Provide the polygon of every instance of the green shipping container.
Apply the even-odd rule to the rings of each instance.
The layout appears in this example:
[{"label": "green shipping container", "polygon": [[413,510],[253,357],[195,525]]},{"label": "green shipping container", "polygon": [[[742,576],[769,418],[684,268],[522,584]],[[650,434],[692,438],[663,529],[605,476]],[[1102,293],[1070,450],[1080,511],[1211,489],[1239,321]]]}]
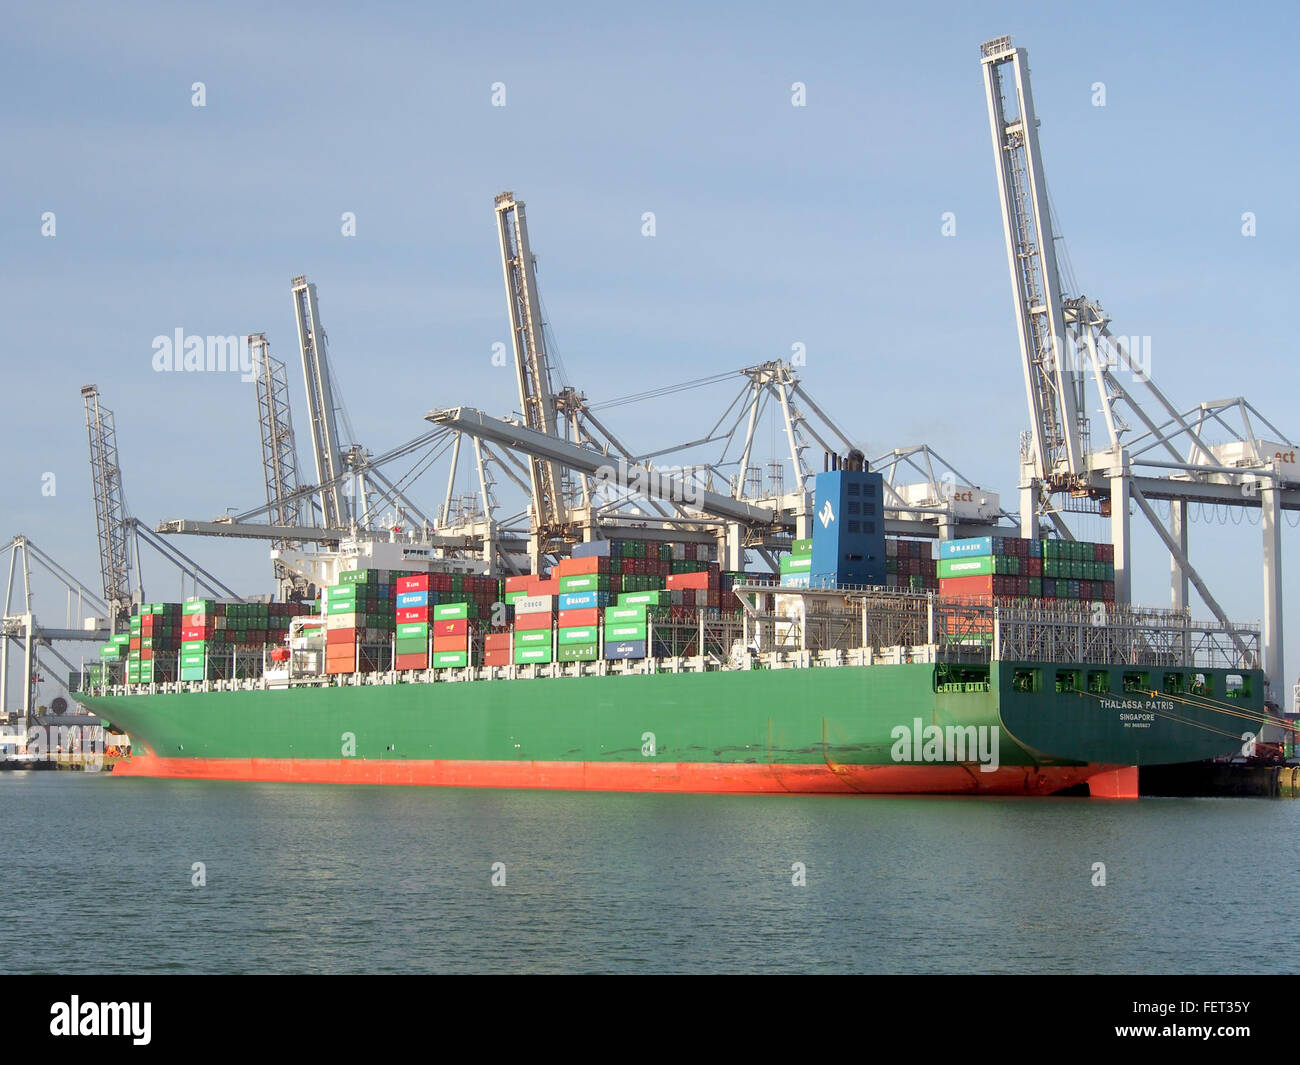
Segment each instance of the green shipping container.
[{"label": "green shipping container", "polygon": [[605,625],[604,636],[607,643],[613,641],[632,641],[643,640],[647,638],[647,625],[644,621],[638,624],[629,624]]},{"label": "green shipping container", "polygon": [[666,605],[672,602],[672,593],[666,590],[656,589],[621,593],[618,598],[618,606],[641,605]]},{"label": "green shipping container", "polygon": [[407,654],[420,654],[429,651],[429,642],[427,636],[425,637],[403,639],[399,637],[395,642],[395,653],[400,655]]},{"label": "green shipping container", "polygon": [[552,651],[549,645],[544,647],[540,646],[533,646],[515,647],[513,654],[513,660],[516,665],[545,664],[553,661]]},{"label": "green shipping container", "polygon": [[559,661],[589,661],[598,659],[598,643],[593,642],[585,644],[567,644],[559,647]]},{"label": "green shipping container", "polygon": [[516,630],[513,635],[516,648],[523,646],[533,647],[540,646],[551,647],[553,633],[551,629],[541,630]]},{"label": "green shipping container", "polygon": [[609,576],[604,574],[579,574],[561,577],[559,587],[560,593],[588,591],[608,591],[610,586]]},{"label": "green shipping container", "polygon": [[445,651],[433,653],[432,668],[461,668],[468,665],[468,651]]},{"label": "green shipping container", "polygon": [[594,644],[597,638],[597,629],[593,626],[583,626],[579,627],[563,628],[558,630],[558,642],[561,646],[573,644]]},{"label": "green shipping container", "polygon": [[781,574],[792,573],[809,573],[811,568],[811,556],[800,556],[790,555],[782,558],[780,562],[780,570]]},{"label": "green shipping container", "polygon": [[465,602],[441,604],[434,606],[434,621],[449,620],[463,620],[469,618],[469,604]]},{"label": "green shipping container", "polygon": [[612,622],[645,622],[647,614],[646,606],[644,604],[635,606],[621,606],[607,607],[604,612],[604,619],[607,625]]},{"label": "green shipping container", "polygon": [[396,635],[399,640],[414,638],[426,639],[429,631],[428,622],[413,622],[411,623],[399,623],[396,627]]},{"label": "green shipping container", "polygon": [[813,541],[811,538],[794,540],[791,546],[791,553],[795,555],[807,554],[811,556]]},{"label": "green shipping container", "polygon": [[214,613],[215,601],[207,600],[190,600],[182,605],[182,615],[205,614]]},{"label": "green shipping container", "polygon": [[1005,574],[1017,575],[1020,571],[1020,559],[1013,556],[991,556],[986,556],[939,559],[938,564],[938,574],[940,578]]}]

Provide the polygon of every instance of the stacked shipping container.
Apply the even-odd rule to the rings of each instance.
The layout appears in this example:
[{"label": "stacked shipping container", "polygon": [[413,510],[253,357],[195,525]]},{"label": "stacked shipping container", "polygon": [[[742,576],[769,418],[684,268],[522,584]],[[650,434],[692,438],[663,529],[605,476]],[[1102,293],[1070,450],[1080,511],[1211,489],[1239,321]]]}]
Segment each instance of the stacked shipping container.
[{"label": "stacked shipping container", "polygon": [[930,541],[912,540],[897,538],[887,538],[885,543],[886,549],[886,586],[914,591],[937,590],[939,585],[937,560],[933,557],[933,547]]},{"label": "stacked shipping container", "polygon": [[1029,539],[1010,537],[984,537],[944,542],[940,545],[939,582],[941,595],[974,602],[986,602],[1005,597],[1048,600],[1114,601],[1113,545],[1078,541]]}]

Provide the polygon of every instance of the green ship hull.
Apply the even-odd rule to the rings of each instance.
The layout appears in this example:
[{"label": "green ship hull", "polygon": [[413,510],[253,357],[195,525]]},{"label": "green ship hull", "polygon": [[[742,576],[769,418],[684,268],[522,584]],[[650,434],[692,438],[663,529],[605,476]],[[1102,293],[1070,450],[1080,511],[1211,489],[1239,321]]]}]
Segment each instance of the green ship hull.
[{"label": "green ship hull", "polygon": [[1157,694],[1184,683],[1148,669],[1138,678],[1119,668],[993,662],[985,683],[947,684],[932,664],[911,664],[453,681],[223,691],[76,695],[77,700],[132,737],[132,757],[114,768],[121,774],[221,779],[714,792],[954,793],[1046,794],[1088,783],[1094,794],[1136,795],[1136,766],[1194,761],[1230,754],[1240,746],[1243,724],[1261,712],[1262,677],[1251,672],[1229,700],[1225,671],[1202,670],[1209,693]]}]

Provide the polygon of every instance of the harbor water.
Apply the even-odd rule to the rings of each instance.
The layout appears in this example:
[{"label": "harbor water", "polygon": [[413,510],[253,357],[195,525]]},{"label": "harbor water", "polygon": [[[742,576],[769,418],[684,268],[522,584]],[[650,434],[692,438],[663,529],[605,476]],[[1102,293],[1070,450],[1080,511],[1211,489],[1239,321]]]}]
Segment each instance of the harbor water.
[{"label": "harbor water", "polygon": [[0,971],[78,973],[742,972],[1283,973],[1300,968],[1284,930],[1295,915],[1287,878],[1300,863],[1300,802],[1245,799],[1023,799],[660,795],[160,781],[71,772],[0,773],[6,830],[0,840],[0,893],[13,920],[0,923]]}]

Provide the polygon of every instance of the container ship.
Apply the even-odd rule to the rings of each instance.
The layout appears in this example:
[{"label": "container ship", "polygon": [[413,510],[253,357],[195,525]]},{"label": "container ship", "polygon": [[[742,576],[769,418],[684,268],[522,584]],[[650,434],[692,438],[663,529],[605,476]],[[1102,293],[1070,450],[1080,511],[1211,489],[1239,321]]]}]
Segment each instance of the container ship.
[{"label": "container ship", "polygon": [[1192,624],[1185,615],[1116,605],[1109,544],[986,536],[932,543],[883,535],[881,475],[847,468],[816,475],[817,518],[812,537],[793,541],[777,573],[724,572],[703,545],[614,538],[579,543],[546,573],[503,578],[439,567],[351,567],[307,603],[225,603],[208,599],[141,605],[124,633],[102,648],[100,666],[74,698],[130,738],[130,755],[113,768],[122,775],[240,780],[689,792],[1046,795],[1060,792],[1136,798],[1138,767],[1198,761],[1233,753],[1263,713],[1264,678],[1258,666],[1258,633],[1243,627]]},{"label": "container ship", "polygon": [[[303,275],[291,281],[317,477],[310,494],[299,490],[283,366],[265,356],[266,334],[254,334],[270,526],[170,521],[158,531],[278,537],[277,563],[310,582],[297,602],[253,603],[207,599],[140,606],[75,698],[132,740],[121,774],[258,780],[721,792],[949,793],[1137,795],[1139,769],[1233,758],[1265,727],[1281,687],[1281,511],[1299,508],[1294,445],[1242,399],[1181,412],[1154,383],[1097,302],[1070,291],[1059,273],[1025,52],[1003,36],[980,47],[1030,425],[1021,442],[1021,512],[1013,518],[964,478],[939,486],[925,448],[925,484],[884,483],[850,442],[781,361],[746,368],[744,398],[704,438],[657,456],[747,431],[731,494],[711,492],[713,469],[685,508],[682,478],[662,478],[611,436],[574,387],[554,390],[524,204],[507,191],[494,200],[520,414],[497,420],[469,407],[429,412],[425,420],[474,444],[483,509],[459,525],[444,518],[418,548],[374,537],[363,481],[374,464],[358,444],[344,450],[334,419],[338,404],[314,287]],[[1266,596],[1260,628],[1230,623],[1187,557],[1191,505],[1260,509]],[[1171,558],[1171,610],[1131,606],[1134,507],[1151,523]],[[762,403],[780,410],[796,487],[747,485]],[[120,614],[133,597],[111,545],[119,470],[94,469],[106,598]],[[488,447],[518,458],[500,469],[528,494],[528,525],[507,546],[489,503]],[[1062,516],[1075,511],[1110,520],[1110,544],[1075,541]],[[381,479],[379,496],[405,515],[421,514],[396,483]],[[657,508],[653,534],[635,532],[642,509],[610,510],[630,498]],[[1193,584],[1215,620],[1195,624],[1188,609]],[[117,449],[92,427],[92,463]],[[821,474],[804,462],[812,441],[828,456]],[[1093,383],[1105,408],[1095,428],[1087,409]],[[294,547],[330,544],[324,565]],[[430,433],[387,454],[401,456],[431,439]],[[1169,503],[1168,529],[1151,500]],[[320,524],[303,527],[300,503]],[[355,508],[342,490],[356,480]],[[615,496],[596,500],[595,481]]]}]

